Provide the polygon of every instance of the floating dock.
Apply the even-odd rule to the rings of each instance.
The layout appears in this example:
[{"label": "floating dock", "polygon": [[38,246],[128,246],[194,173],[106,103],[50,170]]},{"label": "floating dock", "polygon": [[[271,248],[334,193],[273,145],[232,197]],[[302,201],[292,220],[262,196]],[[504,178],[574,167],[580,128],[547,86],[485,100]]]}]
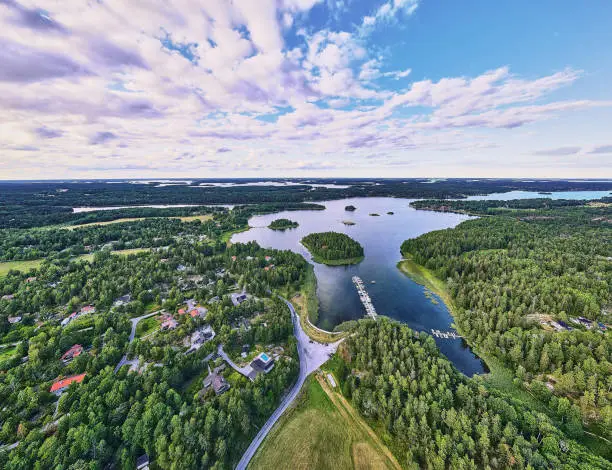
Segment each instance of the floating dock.
[{"label": "floating dock", "polygon": [[443,339],[458,339],[463,338],[455,332],[453,331],[441,331],[437,329],[431,329],[431,334],[435,337]]},{"label": "floating dock", "polygon": [[377,319],[377,313],[369,295],[366,290],[362,279],[357,276],[353,276],[352,280],[356,287],[361,301],[366,311],[367,315],[373,318],[373,319]]}]

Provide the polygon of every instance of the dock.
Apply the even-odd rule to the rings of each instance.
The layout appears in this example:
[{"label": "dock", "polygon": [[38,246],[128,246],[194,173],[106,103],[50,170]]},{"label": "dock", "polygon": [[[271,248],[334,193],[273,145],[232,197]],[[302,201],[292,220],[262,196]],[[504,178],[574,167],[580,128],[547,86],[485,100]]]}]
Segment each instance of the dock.
[{"label": "dock", "polygon": [[431,329],[431,333],[434,337],[444,339],[458,339],[463,338],[455,332],[453,331],[443,331],[436,329]]},{"label": "dock", "polygon": [[363,282],[361,278],[357,276],[353,276],[352,280],[356,287],[361,301],[364,306],[367,315],[376,320],[378,315],[369,295],[366,290]]}]

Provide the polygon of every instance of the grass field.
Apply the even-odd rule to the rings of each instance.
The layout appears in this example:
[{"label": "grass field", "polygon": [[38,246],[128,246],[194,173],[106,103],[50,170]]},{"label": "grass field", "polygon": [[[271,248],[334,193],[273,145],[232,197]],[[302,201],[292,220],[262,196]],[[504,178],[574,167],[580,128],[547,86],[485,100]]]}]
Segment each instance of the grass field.
[{"label": "grass field", "polygon": [[17,348],[13,346],[14,347],[1,348],[0,351],[0,361],[6,360],[11,358],[15,353]]},{"label": "grass field", "polygon": [[[101,226],[119,223],[140,221],[145,220],[151,218],[159,218],[157,217],[138,217],[134,218],[122,218],[109,221],[87,223],[78,225],[63,225],[60,227],[72,230],[95,226]],[[178,217],[167,217],[170,218],[177,218],[184,222],[188,222],[196,220],[200,220],[202,222],[212,219],[212,215],[206,214],[208,215],[198,215]]]},{"label": "grass field", "polygon": [[274,469],[290,469],[295,470],[316,468],[321,470],[380,469],[401,470],[395,458],[345,399],[338,393],[332,390],[323,378],[310,376],[307,380],[297,402],[279,421],[274,427],[251,462],[249,469],[255,470]]},{"label": "grass field", "polygon": [[18,261],[14,261],[0,262],[0,277],[5,275],[11,270],[15,270],[24,272],[29,270],[32,268],[38,268],[43,261],[43,259],[36,259],[38,260]]},{"label": "grass field", "polygon": [[147,318],[138,322],[136,329],[136,338],[140,338],[152,333],[159,328],[160,323],[155,316]]}]

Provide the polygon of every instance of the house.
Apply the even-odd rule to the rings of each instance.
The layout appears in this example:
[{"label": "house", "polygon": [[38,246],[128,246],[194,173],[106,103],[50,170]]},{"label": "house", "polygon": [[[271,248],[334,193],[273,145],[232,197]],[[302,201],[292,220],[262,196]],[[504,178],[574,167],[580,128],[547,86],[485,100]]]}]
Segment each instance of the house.
[{"label": "house", "polygon": [[58,396],[62,393],[73,383],[80,383],[85,379],[86,373],[81,374],[58,380],[51,386],[50,391]]},{"label": "house", "polygon": [[232,261],[236,261],[237,257],[235,255],[231,257]]},{"label": "house", "polygon": [[28,277],[25,281],[26,283],[30,283],[36,281],[37,279],[37,277]]},{"label": "house", "polygon": [[209,373],[209,374],[203,381],[204,390],[205,389],[207,389],[211,387],[213,383],[214,378],[220,374],[226,367],[225,363],[220,364],[217,368],[216,366],[211,372],[210,367],[208,367]]},{"label": "house", "polygon": [[242,303],[247,300],[247,294],[243,292],[239,294],[237,293],[231,294],[231,299],[234,306],[238,306]]},{"label": "house", "polygon": [[149,458],[147,454],[142,454],[144,455],[139,456],[136,461],[136,470],[149,470],[149,462],[150,464]]},{"label": "house", "polygon": [[274,359],[270,356],[263,352],[262,352],[250,363],[251,367],[254,371],[259,372],[269,373],[273,369],[274,363]]},{"label": "house", "polygon": [[218,296],[216,296],[212,298],[207,302],[210,304],[214,304],[220,302],[220,297]]},{"label": "house", "polygon": [[202,307],[197,307],[192,310],[189,313],[193,318],[198,317],[205,318],[208,311],[206,308]]},{"label": "house", "polygon": [[179,264],[176,269],[178,270],[176,271],[183,272],[187,270],[187,267],[181,264]]},{"label": "house", "polygon": [[1,299],[4,300],[10,300],[14,299],[14,294],[6,294],[8,295],[3,295]]},{"label": "house", "polygon": [[178,323],[175,319],[170,316],[165,316],[162,320],[161,325],[161,329],[164,330],[171,330],[175,329],[178,325]]},{"label": "house", "polygon": [[95,307],[91,305],[88,305],[81,308],[80,313],[81,315],[92,314],[96,312],[96,308]]},{"label": "house", "polygon": [[130,294],[126,294],[126,295],[119,297],[116,301],[115,299],[114,306],[116,306],[116,307],[128,304],[131,300],[131,296]]},{"label": "house", "polygon": [[181,308],[178,310],[178,314],[181,315],[182,315],[186,314],[186,310],[183,308]]},{"label": "house", "polygon": [[216,395],[220,395],[230,389],[230,384],[226,381],[224,377],[220,375],[216,375],[213,379],[212,384],[213,389]]},{"label": "house", "polygon": [[11,316],[7,318],[9,319],[8,320],[9,324],[15,324],[21,322],[22,318],[22,316]]},{"label": "house", "polygon": [[248,344],[244,344],[242,348],[241,356],[242,358],[246,358],[248,356],[249,348],[250,350],[250,345]]},{"label": "house", "polygon": [[185,301],[186,307],[187,305],[187,310],[191,310],[195,308],[197,304],[197,302],[196,300],[192,298]]},{"label": "house", "polygon": [[265,261],[269,261],[273,258],[270,256],[266,255],[265,257]]},{"label": "house", "polygon": [[75,344],[62,355],[61,359],[64,363],[68,363],[74,359],[74,358],[79,356],[83,351],[83,347],[79,344]]}]

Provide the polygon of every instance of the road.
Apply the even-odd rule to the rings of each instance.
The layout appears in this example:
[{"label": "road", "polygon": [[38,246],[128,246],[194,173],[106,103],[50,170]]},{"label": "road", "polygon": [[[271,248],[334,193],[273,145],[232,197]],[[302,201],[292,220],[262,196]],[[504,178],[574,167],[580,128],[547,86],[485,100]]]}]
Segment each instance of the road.
[{"label": "road", "polygon": [[249,367],[240,367],[234,363],[231,359],[225,352],[222,345],[220,343],[218,346],[217,354],[223,358],[232,368],[250,380],[254,380],[250,376],[252,369]]},{"label": "road", "polygon": [[291,312],[294,329],[294,333],[297,340],[297,345],[300,367],[298,379],[289,392],[283,399],[278,407],[262,427],[249,446],[243,455],[235,470],[245,470],[261,444],[279,418],[297,397],[308,375],[321,367],[337,349],[342,340],[329,344],[323,344],[312,341],[302,329],[299,318],[292,304],[281,296],[281,298],[287,305]]},{"label": "road", "polygon": [[[137,325],[140,321],[149,317],[156,315],[160,313],[160,311],[157,311],[137,317],[130,320],[132,325],[129,339],[129,343],[133,342],[136,333]],[[114,373],[117,373],[122,366],[128,363],[127,358],[127,354],[121,358],[119,364],[115,367]]]}]

